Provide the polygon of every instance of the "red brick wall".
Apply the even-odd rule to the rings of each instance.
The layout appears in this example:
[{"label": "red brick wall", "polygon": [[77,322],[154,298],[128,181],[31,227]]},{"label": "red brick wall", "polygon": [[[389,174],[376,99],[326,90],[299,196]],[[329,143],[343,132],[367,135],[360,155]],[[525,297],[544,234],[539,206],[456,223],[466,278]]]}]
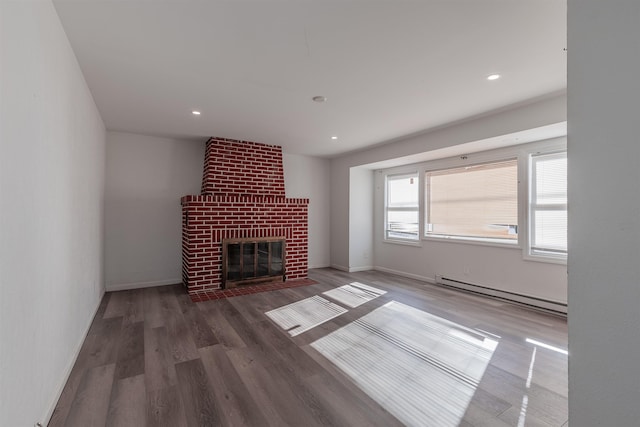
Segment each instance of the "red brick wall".
[{"label": "red brick wall", "polygon": [[250,142],[216,138],[211,138],[207,143],[202,187],[203,195],[187,195],[181,199],[183,215],[182,249],[183,255],[183,282],[190,293],[222,288],[222,240],[229,238],[264,237],[286,236],[285,272],[287,279],[307,278],[308,236],[308,199],[293,199],[285,197],[281,147]]},{"label": "red brick wall", "polygon": [[268,237],[284,236],[287,240],[285,273],[287,279],[303,278],[307,277],[307,249],[308,245],[307,214],[308,199],[293,199],[265,197],[201,196],[186,196],[182,198],[183,220],[183,281],[187,286],[190,293],[214,289],[220,289],[222,280],[222,240],[227,238]]},{"label": "red brick wall", "polygon": [[242,141],[220,138],[210,138],[206,145],[206,149],[202,187],[202,194],[217,195],[247,195],[285,197],[284,175],[283,171],[282,150],[280,146],[262,144],[248,141]]}]

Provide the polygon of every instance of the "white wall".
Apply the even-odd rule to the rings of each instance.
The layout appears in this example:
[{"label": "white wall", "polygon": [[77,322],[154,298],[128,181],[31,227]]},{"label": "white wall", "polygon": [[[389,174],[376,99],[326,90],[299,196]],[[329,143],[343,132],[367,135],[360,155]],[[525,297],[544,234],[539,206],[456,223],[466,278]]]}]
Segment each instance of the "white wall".
[{"label": "white wall", "polygon": [[103,293],[103,206],[105,133],[103,124],[51,1],[1,1],[0,6],[0,346],[0,425],[13,427],[32,426],[37,422],[45,423],[53,409]]},{"label": "white wall", "polygon": [[329,188],[330,174],[329,161],[325,159],[283,153],[283,163],[285,179],[285,188],[286,196],[292,198],[309,198],[309,219],[308,230],[309,234],[308,241],[309,245],[308,262],[309,268],[318,268],[330,266],[330,246],[329,242],[330,228],[330,195]]},{"label": "white wall", "polygon": [[200,194],[206,141],[188,141],[117,132],[108,132],[106,154],[105,225],[105,275],[107,291],[148,286],[181,283],[181,229],[182,225],[180,197],[190,194]]},{"label": "white wall", "polygon": [[354,167],[350,169],[349,194],[349,232],[350,236],[349,241],[349,258],[348,271],[357,271],[368,270],[372,268],[374,264],[373,260],[374,250],[373,245],[374,233],[373,218],[371,214],[374,208],[374,178],[373,171],[365,168]]},{"label": "white wall", "polygon": [[561,303],[567,303],[567,267],[562,265],[523,260],[522,249],[485,246],[452,242],[443,242],[423,241],[419,247],[388,243],[378,239],[375,243],[376,268],[387,271],[432,282],[437,275],[492,288]]},{"label": "white wall", "polygon": [[640,2],[621,0],[603,1],[593,0],[568,0],[568,62],[569,76],[568,99],[569,133],[568,137],[569,195],[569,416],[571,426],[637,426],[640,419],[640,278],[640,143],[638,135],[638,113],[640,109],[640,25]]},{"label": "white wall", "polygon": [[[445,148],[558,123],[566,121],[566,96],[560,95],[406,139],[337,158],[332,160],[332,192],[331,205],[332,243],[331,264],[337,267],[350,266],[359,261],[350,259],[358,252],[350,250],[350,245],[371,239],[371,231],[364,228],[358,229],[349,224],[351,210],[349,189],[352,169],[387,160]],[[446,274],[472,283],[566,303],[567,286],[566,266],[536,262],[524,261],[520,250],[444,242],[423,242],[422,248],[385,243],[376,235],[373,246],[374,267],[433,281],[435,274]],[[374,223],[374,214],[379,213],[382,201],[375,201],[376,208],[367,213],[361,210],[358,215],[361,221]],[[356,188],[351,185],[351,191],[370,191],[371,187]]]},{"label": "white wall", "polygon": [[330,185],[330,266],[348,272],[350,263],[349,254],[350,236],[349,238],[350,216],[349,206],[350,198],[350,168],[348,163],[340,161],[340,159],[333,159],[331,162]]}]

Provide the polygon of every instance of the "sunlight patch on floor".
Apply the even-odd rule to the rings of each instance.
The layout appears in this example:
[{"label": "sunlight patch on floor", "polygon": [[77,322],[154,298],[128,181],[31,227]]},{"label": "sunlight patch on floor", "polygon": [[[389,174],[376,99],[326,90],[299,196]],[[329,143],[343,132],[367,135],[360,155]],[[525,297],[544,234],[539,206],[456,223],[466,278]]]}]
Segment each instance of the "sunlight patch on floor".
[{"label": "sunlight patch on floor", "polygon": [[[527,413],[528,401],[528,394],[524,394],[522,401],[520,413],[517,427],[524,427]],[[535,346],[532,353],[526,384],[527,392],[530,388],[533,374],[533,370],[535,363],[536,353],[537,349]]]},{"label": "sunlight patch on floor", "polygon": [[312,343],[311,346],[336,365],[365,392],[407,426],[435,425],[444,427],[457,426],[463,417],[498,342],[486,335],[406,305],[392,301],[338,330]]},{"label": "sunlight patch on floor", "polygon": [[386,294],[386,291],[373,287],[357,282],[352,282],[352,283],[344,285],[334,289],[322,293],[323,294],[340,303],[352,308],[357,307],[382,295]]},{"label": "sunlight patch on floor", "polygon": [[287,330],[291,336],[296,336],[344,313],[348,310],[321,297],[314,296],[264,313],[283,329]]}]

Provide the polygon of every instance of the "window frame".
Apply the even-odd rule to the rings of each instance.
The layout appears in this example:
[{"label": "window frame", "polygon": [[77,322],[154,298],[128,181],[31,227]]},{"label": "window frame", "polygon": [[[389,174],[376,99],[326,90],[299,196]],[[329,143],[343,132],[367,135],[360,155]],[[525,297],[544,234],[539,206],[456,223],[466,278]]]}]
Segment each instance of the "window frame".
[{"label": "window frame", "polygon": [[[532,245],[533,241],[532,235],[535,231],[533,222],[534,214],[534,210],[537,206],[534,202],[536,183],[536,179],[534,165],[534,158],[537,157],[558,155],[567,158],[567,152],[566,147],[562,149],[531,152],[527,154],[527,188],[526,211],[527,228],[526,245],[523,246],[523,258],[528,260],[562,264],[567,264],[568,253],[555,253],[551,252],[535,251]],[[568,200],[566,204],[548,205],[546,211],[559,211],[561,210],[568,211]]]},{"label": "window frame", "polygon": [[[383,202],[384,206],[383,225],[383,241],[414,246],[421,246],[420,239],[422,231],[422,225],[420,220],[422,210],[420,196],[423,181],[420,177],[420,171],[414,168],[412,169],[404,169],[388,171],[384,176],[384,189]],[[391,207],[388,205],[389,197],[389,184],[390,178],[413,177],[417,180],[418,204],[417,208],[409,207]],[[411,212],[415,210],[418,215],[418,231],[417,238],[390,237],[387,230],[388,218],[388,214],[389,210],[397,212]]]},{"label": "window frame", "polygon": [[[423,230],[422,235],[422,239],[426,240],[441,241],[446,241],[481,244],[490,246],[509,247],[513,247],[520,248],[520,225],[517,224],[518,230],[518,235],[516,239],[503,239],[490,237],[474,236],[466,236],[446,234],[434,234],[428,235],[427,230],[429,207],[430,200],[427,196],[428,185],[426,174],[433,172],[460,169],[470,167],[502,163],[516,160],[517,176],[516,180],[519,181],[519,174],[520,168],[518,156],[512,155],[513,156],[501,157],[490,160],[471,162],[466,162],[448,167],[438,168],[438,169],[426,167],[423,172],[424,184],[422,193],[423,197],[424,211],[422,219]],[[519,182],[516,182],[517,188],[516,198],[518,223],[520,222],[520,190]],[[460,161],[468,160],[468,156],[461,156]]]}]

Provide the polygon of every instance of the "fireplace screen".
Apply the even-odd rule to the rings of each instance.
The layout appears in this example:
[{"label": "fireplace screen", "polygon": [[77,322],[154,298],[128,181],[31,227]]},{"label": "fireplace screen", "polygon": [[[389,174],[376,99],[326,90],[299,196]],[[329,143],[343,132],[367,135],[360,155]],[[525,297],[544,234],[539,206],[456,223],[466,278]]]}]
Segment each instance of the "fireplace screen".
[{"label": "fireplace screen", "polygon": [[223,249],[223,287],[232,288],[242,284],[248,284],[285,279],[285,239],[281,237],[266,238],[228,239],[222,241]]}]

